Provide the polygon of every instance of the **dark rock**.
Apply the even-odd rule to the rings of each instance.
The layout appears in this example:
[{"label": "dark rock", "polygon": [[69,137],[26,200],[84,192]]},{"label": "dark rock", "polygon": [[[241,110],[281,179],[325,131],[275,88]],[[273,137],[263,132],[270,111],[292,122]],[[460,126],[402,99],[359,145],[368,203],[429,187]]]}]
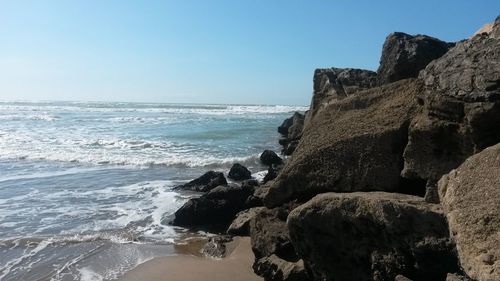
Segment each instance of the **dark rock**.
[{"label": "dark rock", "polygon": [[176,187],[173,189],[178,189],[189,190],[194,191],[207,192],[216,187],[220,185],[226,185],[227,181],[222,172],[209,171],[204,174],[198,178],[191,181],[185,184]]},{"label": "dark rock", "polygon": [[421,113],[412,121],[409,131],[409,142],[404,153],[404,168],[402,175],[407,178],[430,179],[436,181],[443,175],[460,165],[465,159],[487,147],[500,142],[500,62],[500,40],[492,38],[487,35],[478,35],[469,40],[460,42],[439,59],[433,61],[420,73],[419,78],[425,82],[424,89],[418,98],[421,108]]},{"label": "dark rock", "polygon": [[269,166],[282,164],[283,162],[282,158],[279,157],[274,151],[270,150],[265,150],[260,156],[260,160],[264,165],[268,165]]},{"label": "dark rock", "polygon": [[278,132],[284,136],[288,139],[291,137],[294,138],[300,137],[301,126],[303,125],[304,117],[304,115],[298,112],[295,112],[292,117],[288,118],[283,121],[282,125],[278,127]]},{"label": "dark rock", "polygon": [[295,249],[304,262],[305,266],[312,274],[315,280],[372,280],[376,281],[393,280],[399,274],[414,280],[445,280],[447,272],[458,272],[458,266],[453,244],[450,240],[446,219],[440,210],[439,205],[426,203],[419,197],[394,193],[374,192],[364,193],[357,192],[353,193],[328,193],[319,195],[293,210],[288,217],[288,226],[290,237]]},{"label": "dark rock", "polygon": [[293,199],[306,200],[319,193],[329,191],[340,191],[344,192],[376,190],[395,191],[400,188],[401,180],[400,174],[403,167],[403,152],[407,142],[407,129],[411,119],[416,113],[417,106],[416,97],[422,85],[416,80],[407,80],[366,90],[329,104],[312,119],[310,125],[306,126],[300,143],[293,155],[286,163],[283,169],[273,182],[265,199],[266,206],[273,207]]},{"label": "dark rock", "polygon": [[247,168],[242,165],[238,163],[235,163],[231,168],[228,174],[228,178],[235,180],[243,180],[250,179],[251,177],[251,173]]},{"label": "dark rock", "polygon": [[254,263],[253,268],[255,273],[261,276],[265,277],[265,281],[307,281],[311,280],[303,264],[302,260],[295,262],[289,262],[282,259],[275,255],[271,255],[271,256],[263,258]]},{"label": "dark rock", "polygon": [[433,180],[428,180],[426,184],[426,191],[424,196],[424,200],[429,203],[439,203],[439,197],[437,189],[437,182]]},{"label": "dark rock", "polygon": [[378,81],[376,73],[372,71],[359,69],[345,68],[329,68],[327,69],[316,69],[314,73],[313,82],[313,95],[309,111],[306,119],[310,120],[320,110],[333,100],[344,98],[360,90],[371,88],[377,85]]},{"label": "dark rock", "polygon": [[214,236],[216,237],[211,237],[207,243],[206,243],[202,249],[202,253],[207,257],[216,258],[224,258],[226,255],[226,243],[231,242],[232,238],[229,236]]},{"label": "dark rock", "polygon": [[191,199],[183,205],[180,209],[175,212],[175,217],[172,225],[188,227],[193,227],[217,231],[225,231],[238,212],[248,208],[247,199],[254,194],[254,188],[250,186],[218,186],[200,197]]},{"label": "dark rock", "polygon": [[496,144],[469,158],[459,167],[441,178],[438,185],[440,200],[448,219],[450,231],[456,243],[461,265],[465,273],[472,278],[478,280],[500,280],[500,148],[500,144]]},{"label": "dark rock", "polygon": [[239,212],[236,216],[236,217],[228,228],[227,233],[232,235],[243,236],[248,236],[250,235],[249,224],[250,226],[250,221],[255,217],[257,213],[261,211],[265,207],[255,207]]},{"label": "dark rock", "polygon": [[297,147],[299,143],[299,141],[297,140],[292,140],[294,141],[290,141],[285,145],[284,146],[282,152],[283,154],[288,156],[293,154],[293,153]]},{"label": "dark rock", "polygon": [[275,168],[271,167],[267,169],[269,170],[268,171],[266,175],[265,175],[263,179],[263,183],[266,183],[272,180],[273,180],[277,177],[279,170]]},{"label": "dark rock", "polygon": [[418,76],[420,70],[424,69],[430,62],[444,55],[453,44],[447,43],[435,38],[423,35],[418,35],[414,36],[399,32],[394,32],[387,37],[384,43],[378,73],[381,84],[389,83],[408,78],[414,78]]}]

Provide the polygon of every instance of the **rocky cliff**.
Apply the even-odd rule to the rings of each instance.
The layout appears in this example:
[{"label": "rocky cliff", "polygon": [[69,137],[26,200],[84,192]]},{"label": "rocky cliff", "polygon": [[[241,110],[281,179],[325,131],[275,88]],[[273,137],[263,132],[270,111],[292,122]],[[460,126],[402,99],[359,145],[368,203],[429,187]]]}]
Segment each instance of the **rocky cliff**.
[{"label": "rocky cliff", "polygon": [[[498,222],[500,201],[500,175],[498,146],[483,150],[500,142],[500,17],[490,29],[458,43],[449,43],[423,35],[412,36],[404,33],[390,33],[383,46],[380,66],[377,72],[357,69],[317,69],[314,74],[313,98],[296,148],[277,177],[265,186],[264,204],[268,209],[262,208],[249,225],[253,241],[260,241],[254,249],[258,255],[255,265],[256,271],[267,280],[449,280],[500,280],[500,230]],[[275,245],[287,245],[286,255]]]}]

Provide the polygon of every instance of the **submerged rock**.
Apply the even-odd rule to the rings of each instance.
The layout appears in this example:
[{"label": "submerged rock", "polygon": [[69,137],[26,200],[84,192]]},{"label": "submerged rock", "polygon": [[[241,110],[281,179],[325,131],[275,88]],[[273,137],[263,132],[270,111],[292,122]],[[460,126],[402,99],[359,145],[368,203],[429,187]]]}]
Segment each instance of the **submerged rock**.
[{"label": "submerged rock", "polygon": [[500,147],[500,143],[469,158],[455,170],[451,171],[448,175],[443,176],[439,182],[439,193],[448,221],[451,233],[456,243],[461,264],[466,274],[475,280],[500,280]]},{"label": "submerged rock", "polygon": [[220,185],[227,185],[227,181],[222,172],[209,171],[204,174],[198,178],[191,181],[185,184],[176,187],[173,189],[179,189],[195,191],[203,192],[207,192],[216,187]]},{"label": "submerged rock", "polygon": [[430,62],[444,55],[453,45],[435,38],[424,35],[419,35],[413,36],[405,33],[395,32],[389,35],[385,40],[378,70],[379,79],[381,84],[391,83],[402,79],[413,78],[417,77],[420,70],[424,69]]},{"label": "submerged rock", "polygon": [[458,272],[458,266],[453,244],[450,239],[445,216],[436,204],[428,204],[420,197],[392,193],[376,192],[364,193],[356,192],[354,193],[328,193],[319,195],[293,210],[288,217],[288,226],[291,240],[297,252],[316,280],[373,280],[377,281],[392,280],[399,274],[414,280],[444,280],[448,272]]},{"label": "submerged rock", "polygon": [[244,166],[238,163],[235,163],[231,168],[228,174],[228,178],[235,180],[242,180],[251,179],[251,172]]}]

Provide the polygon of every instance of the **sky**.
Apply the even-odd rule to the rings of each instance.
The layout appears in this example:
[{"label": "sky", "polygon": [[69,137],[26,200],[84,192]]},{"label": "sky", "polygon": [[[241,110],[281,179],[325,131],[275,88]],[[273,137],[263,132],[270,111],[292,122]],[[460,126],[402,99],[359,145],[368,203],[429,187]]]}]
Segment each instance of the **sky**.
[{"label": "sky", "polygon": [[290,0],[223,0],[133,1],[119,0],[45,1],[0,0],[0,100],[128,101],[139,102],[306,105],[311,101],[313,69],[331,67],[349,67],[377,70],[383,41],[390,32],[400,31],[412,34],[426,34],[447,41],[457,41],[468,37],[485,23],[492,21],[500,14],[500,0],[440,0],[386,1],[362,0],[350,1]]}]

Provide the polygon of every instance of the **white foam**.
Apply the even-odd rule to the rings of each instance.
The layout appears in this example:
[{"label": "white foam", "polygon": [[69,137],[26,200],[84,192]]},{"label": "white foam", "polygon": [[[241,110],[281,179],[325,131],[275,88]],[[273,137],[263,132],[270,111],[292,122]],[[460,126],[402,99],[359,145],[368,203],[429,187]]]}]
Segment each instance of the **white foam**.
[{"label": "white foam", "polygon": [[85,268],[78,269],[78,270],[80,274],[80,281],[100,281],[104,280],[102,276],[99,274],[93,271],[89,268],[87,267],[83,267]]}]

